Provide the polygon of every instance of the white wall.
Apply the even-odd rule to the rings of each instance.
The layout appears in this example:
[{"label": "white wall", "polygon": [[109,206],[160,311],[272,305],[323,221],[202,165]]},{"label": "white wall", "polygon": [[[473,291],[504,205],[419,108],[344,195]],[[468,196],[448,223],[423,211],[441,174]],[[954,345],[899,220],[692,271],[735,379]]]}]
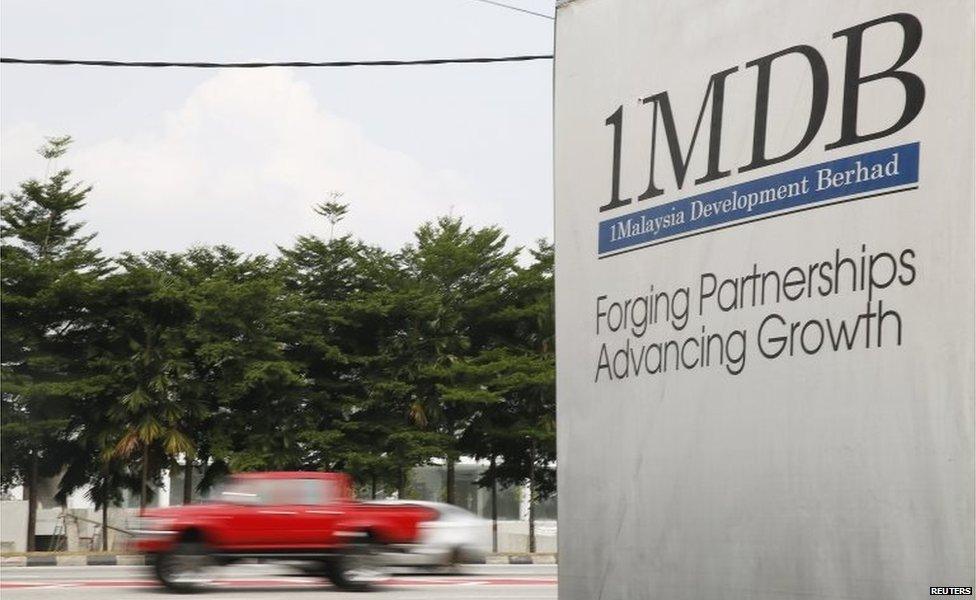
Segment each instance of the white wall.
[{"label": "white wall", "polygon": [[[91,541],[101,524],[101,512],[90,508],[68,509],[67,514],[77,516],[81,519],[64,518],[65,512],[60,508],[41,508],[37,512],[36,536],[51,536],[57,531],[59,535],[67,535],[68,551],[101,549],[100,541],[93,547]],[[0,552],[26,552],[27,518],[28,501],[0,501]],[[116,507],[109,510],[108,517],[109,525],[121,529],[128,529],[139,510]],[[113,551],[124,551],[130,536],[109,529],[109,549]],[[45,551],[49,548],[39,547],[37,551]]]},{"label": "white wall", "polygon": [[6,500],[0,502],[0,551],[9,551],[22,552],[26,550],[27,523],[28,502],[21,500]]},{"label": "white wall", "polygon": [[[498,534],[498,552],[503,553],[519,553],[528,552],[528,521],[499,521]],[[536,521],[536,553],[555,553],[557,549],[557,528],[556,521]],[[490,541],[490,530],[488,538]]]}]

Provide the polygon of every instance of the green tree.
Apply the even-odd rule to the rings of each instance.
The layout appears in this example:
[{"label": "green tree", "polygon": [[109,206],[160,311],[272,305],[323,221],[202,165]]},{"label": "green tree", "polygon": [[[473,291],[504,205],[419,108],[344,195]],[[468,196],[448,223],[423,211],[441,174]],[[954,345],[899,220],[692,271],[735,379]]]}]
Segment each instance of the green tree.
[{"label": "green tree", "polygon": [[479,483],[494,490],[499,482],[511,485],[527,484],[529,496],[529,552],[535,552],[535,512],[537,503],[555,494],[555,403],[553,246],[541,240],[531,252],[533,261],[527,268],[519,268],[507,288],[505,307],[496,313],[493,329],[501,338],[493,350],[479,358],[492,364],[495,375],[488,383],[488,389],[503,400],[490,406],[480,414],[477,427],[472,427],[462,440],[469,454],[488,459],[491,467]]},{"label": "green tree", "polygon": [[84,350],[87,375],[84,381],[86,385],[78,390],[80,400],[74,404],[68,416],[67,434],[47,449],[60,457],[56,462],[65,466],[59,479],[56,499],[63,505],[70,494],[81,488],[88,487],[87,496],[101,512],[101,538],[102,550],[108,550],[108,507],[122,504],[124,490],[138,495],[140,488],[139,473],[128,466],[125,461],[114,458],[114,441],[117,436],[117,425],[107,418],[125,392],[125,380],[117,376],[118,357],[128,346],[120,344],[114,316],[111,290],[113,283],[104,279],[100,282],[99,291],[87,304],[89,325],[82,346]]},{"label": "green tree", "polygon": [[419,364],[423,357],[418,344],[419,314],[424,312],[422,301],[430,299],[422,294],[409,292],[405,274],[396,262],[391,260],[387,265],[388,271],[382,279],[383,287],[358,299],[354,313],[361,322],[370,324],[373,329],[369,334],[376,344],[365,361],[363,372],[365,395],[347,426],[354,451],[350,463],[360,479],[368,478],[371,485],[378,479],[386,489],[394,490],[399,498],[407,497],[409,471],[413,467],[429,463],[432,457],[442,456],[450,441],[444,433],[418,425],[415,388]]},{"label": "green tree", "polygon": [[[44,180],[30,179],[8,197],[3,197],[0,212],[0,249],[3,310],[0,325],[3,357],[0,372],[3,381],[2,402],[2,485],[24,484],[28,501],[27,548],[34,550],[38,477],[54,475],[62,468],[62,457],[47,450],[66,436],[72,408],[86,392],[85,334],[89,324],[89,306],[102,276],[108,271],[107,262],[91,244],[95,234],[82,235],[83,222],[73,220],[74,214],[84,206],[91,187],[72,180],[71,170],[59,169]],[[50,138],[39,152],[48,162],[48,168],[69,149],[71,137]]]},{"label": "green tree", "polygon": [[339,202],[339,199],[343,196],[343,192],[333,191],[327,195],[332,199],[316,205],[313,211],[326,218],[330,224],[330,229],[329,240],[334,239],[335,226],[344,219],[348,212],[348,205]]},{"label": "green tree", "polygon": [[422,225],[415,234],[416,241],[400,254],[409,279],[407,293],[414,296],[413,311],[402,345],[402,351],[411,356],[411,366],[404,371],[404,379],[411,387],[411,416],[418,425],[440,433],[446,441],[442,454],[446,467],[446,502],[456,502],[455,464],[462,450],[458,441],[484,407],[498,401],[498,396],[488,389],[486,382],[495,376],[498,366],[480,358],[492,349],[497,337],[493,329],[494,315],[502,309],[510,280],[515,271],[519,248],[507,249],[507,238],[498,227],[473,228],[465,225],[460,218],[442,217],[435,222]]},{"label": "green tree", "polygon": [[199,408],[185,397],[188,366],[182,353],[186,328],[193,316],[185,284],[173,276],[154,267],[151,260],[128,254],[118,260],[123,271],[110,277],[108,293],[112,299],[114,331],[117,337],[117,352],[114,374],[123,393],[109,411],[109,417],[117,427],[117,435],[113,442],[113,458],[137,460],[140,470],[140,509],[148,503],[150,479],[157,478],[159,469],[179,454],[193,452],[195,447],[187,425],[194,419]]},{"label": "green tree", "polygon": [[[118,277],[119,309],[114,325],[132,353],[120,356],[118,373],[130,388],[114,413],[125,434],[115,445],[118,456],[141,450],[141,464],[149,467],[145,480],[156,477],[160,467],[184,468],[183,502],[191,502],[193,488],[205,490],[228,471],[303,467],[303,451],[296,439],[308,412],[298,392],[305,383],[284,352],[284,322],[291,306],[283,290],[280,268],[265,256],[248,257],[226,246],[195,247],[177,255],[159,252],[123,257],[124,276]],[[195,484],[192,473],[197,465],[204,469],[203,479]]]},{"label": "green tree", "polygon": [[[193,317],[185,335],[184,360],[190,365],[186,399],[203,408],[192,425],[199,463],[205,475],[197,487],[206,490],[221,475],[230,470],[297,468],[305,465],[304,452],[297,435],[308,416],[302,392],[305,382],[297,365],[286,356],[287,336],[290,319],[295,318],[295,299],[285,291],[282,267],[265,256],[245,256],[225,245],[212,248],[193,248],[182,255],[181,270],[176,274],[190,285]],[[184,500],[189,502],[192,480],[192,455],[188,455],[185,474]]]},{"label": "green tree", "polygon": [[316,236],[300,236],[291,248],[281,248],[286,290],[291,302],[286,321],[287,332],[286,355],[300,371],[305,383],[303,394],[306,418],[296,432],[304,452],[304,464],[315,469],[347,470],[358,477],[379,477],[375,444],[362,444],[363,437],[370,437],[358,417],[366,396],[364,374],[376,349],[377,334],[383,324],[362,307],[367,298],[385,286],[389,257],[384,251],[344,236],[325,240]]}]

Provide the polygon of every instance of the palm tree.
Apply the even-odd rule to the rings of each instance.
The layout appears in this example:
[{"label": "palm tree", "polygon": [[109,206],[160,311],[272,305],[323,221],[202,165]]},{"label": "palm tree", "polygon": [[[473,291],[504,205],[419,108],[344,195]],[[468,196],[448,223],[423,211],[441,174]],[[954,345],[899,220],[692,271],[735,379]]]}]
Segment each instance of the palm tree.
[{"label": "palm tree", "polygon": [[118,427],[117,436],[105,458],[130,459],[138,457],[141,471],[140,508],[146,508],[150,467],[154,458],[174,458],[179,454],[192,455],[196,449],[188,433],[190,423],[195,422],[199,408],[197,403],[184,401],[180,392],[189,384],[189,367],[182,358],[183,335],[192,315],[185,287],[179,280],[156,269],[144,259],[128,256],[121,261],[126,271],[117,276],[120,289],[124,290],[124,307],[117,318],[122,332],[116,375],[124,392],[109,412],[109,416]]},{"label": "palm tree", "polygon": [[146,505],[151,451],[157,448],[170,458],[180,454],[192,455],[195,450],[193,442],[183,429],[182,424],[188,420],[188,412],[192,407],[180,401],[179,388],[182,366],[178,360],[167,356],[164,335],[154,327],[147,327],[142,342],[132,342],[135,351],[131,358],[130,364],[135,376],[135,388],[122,397],[121,401],[115,408],[114,415],[123,425],[120,438],[116,443],[112,453],[114,457],[127,458],[140,455],[141,478],[140,491],[140,508],[144,509]]}]

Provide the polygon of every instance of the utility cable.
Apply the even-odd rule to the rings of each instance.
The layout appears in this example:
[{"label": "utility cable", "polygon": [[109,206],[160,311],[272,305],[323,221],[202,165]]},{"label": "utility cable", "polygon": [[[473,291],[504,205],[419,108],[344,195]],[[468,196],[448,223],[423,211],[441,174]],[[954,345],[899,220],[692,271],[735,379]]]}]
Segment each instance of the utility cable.
[{"label": "utility cable", "polygon": [[326,61],[322,62],[300,61],[272,62],[191,62],[145,61],[90,60],[72,59],[48,59],[1,57],[0,63],[7,64],[61,66],[139,67],[150,68],[259,68],[282,67],[357,67],[460,64],[475,64],[550,60],[554,57],[550,55],[524,55],[493,57],[447,58],[405,60]]}]

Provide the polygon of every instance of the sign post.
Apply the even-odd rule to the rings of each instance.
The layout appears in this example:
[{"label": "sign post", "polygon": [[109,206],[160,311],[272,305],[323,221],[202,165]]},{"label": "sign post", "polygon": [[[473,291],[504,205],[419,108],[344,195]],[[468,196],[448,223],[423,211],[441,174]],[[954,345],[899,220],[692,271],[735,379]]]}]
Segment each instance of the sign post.
[{"label": "sign post", "polygon": [[562,599],[631,598],[914,598],[974,584],[974,398],[976,394],[974,192],[974,2],[724,0],[719,2],[647,0],[564,0],[557,8],[555,79],[555,192],[560,594]]}]

